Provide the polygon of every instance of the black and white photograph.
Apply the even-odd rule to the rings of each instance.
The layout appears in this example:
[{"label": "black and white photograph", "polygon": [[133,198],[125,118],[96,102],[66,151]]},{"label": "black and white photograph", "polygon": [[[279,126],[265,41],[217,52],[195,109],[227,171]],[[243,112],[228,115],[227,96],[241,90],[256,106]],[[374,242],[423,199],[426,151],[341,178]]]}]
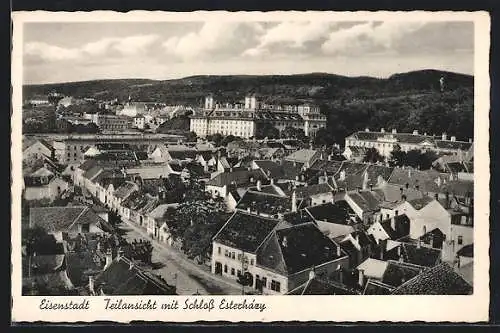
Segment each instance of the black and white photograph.
[{"label": "black and white photograph", "polygon": [[[438,19],[432,15],[340,16],[248,16],[172,15],[165,20],[111,19],[98,15],[80,20],[64,19],[50,18],[23,22],[17,53],[18,108],[12,111],[20,126],[14,128],[19,170],[15,174],[13,229],[20,230],[12,251],[20,273],[14,278],[24,300],[43,296],[47,305],[52,296],[105,297],[118,308],[126,309],[127,300],[119,296],[189,296],[195,308],[204,309],[205,297],[222,296],[227,308],[257,309],[277,295],[282,302],[303,302],[294,296],[326,295],[343,297],[384,295],[387,302],[411,295],[448,295],[473,297],[488,280],[488,206],[488,155],[488,106],[478,107],[477,17]],[[489,95],[489,82],[481,88],[481,98]]]}]

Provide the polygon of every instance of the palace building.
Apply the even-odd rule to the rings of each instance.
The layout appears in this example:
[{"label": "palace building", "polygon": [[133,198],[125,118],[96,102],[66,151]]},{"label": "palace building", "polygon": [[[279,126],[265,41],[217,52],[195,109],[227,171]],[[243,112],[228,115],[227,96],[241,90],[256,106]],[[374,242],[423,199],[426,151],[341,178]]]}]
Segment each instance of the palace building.
[{"label": "palace building", "polygon": [[411,133],[399,133],[394,129],[390,132],[386,132],[383,128],[379,131],[370,131],[368,128],[363,131],[359,131],[350,135],[345,138],[345,148],[344,155],[348,160],[356,148],[376,148],[381,155],[385,157],[389,157],[394,148],[398,146],[405,152],[412,150],[431,151],[438,153],[448,154],[460,156],[464,160],[468,160],[473,154],[473,143],[471,138],[468,142],[457,140],[455,136],[448,137],[445,132],[440,136],[428,135],[427,133],[421,134],[416,130]]},{"label": "palace building", "polygon": [[326,117],[320,113],[319,107],[306,104],[304,105],[268,105],[263,103],[259,103],[255,95],[247,96],[244,104],[222,104],[214,103],[213,96],[210,95],[205,98],[205,104],[203,108],[195,111],[190,120],[190,130],[194,132],[200,137],[204,137],[218,133],[224,135],[232,135],[247,138],[255,136],[257,128],[264,123],[270,123],[281,132],[287,127],[293,127],[299,129],[303,129],[306,136],[314,136],[319,129],[326,127]]}]

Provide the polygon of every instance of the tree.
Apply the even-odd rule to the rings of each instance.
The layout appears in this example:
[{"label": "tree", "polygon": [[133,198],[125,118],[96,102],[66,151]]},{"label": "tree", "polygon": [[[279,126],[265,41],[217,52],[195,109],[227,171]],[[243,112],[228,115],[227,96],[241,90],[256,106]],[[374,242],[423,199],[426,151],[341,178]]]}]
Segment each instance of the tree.
[{"label": "tree", "polygon": [[396,145],[393,149],[390,155],[389,161],[389,165],[394,167],[395,166],[400,166],[398,167],[405,166],[407,163],[407,157],[406,153],[402,151],[400,146]]},{"label": "tree", "polygon": [[25,246],[27,256],[31,256],[35,254],[43,255],[44,254],[54,254],[59,252],[59,248],[56,240],[53,235],[48,234],[46,230],[39,226],[34,226],[36,227],[24,229],[22,233],[22,244],[24,248]]},{"label": "tree", "polygon": [[329,146],[335,143],[335,138],[332,132],[330,131],[326,128],[320,128],[315,134],[313,142],[315,145],[322,146],[324,145]]},{"label": "tree", "polygon": [[191,131],[189,132],[185,135],[187,143],[188,142],[196,142],[197,140],[197,134],[195,132]]},{"label": "tree", "polygon": [[225,137],[224,137],[221,142],[221,146],[227,146],[228,143],[235,141],[239,138],[233,135],[229,135]]},{"label": "tree", "polygon": [[164,179],[164,185],[166,190],[163,201],[167,203],[177,203],[181,201],[186,190],[186,185],[182,181],[179,176],[174,174],[170,174],[167,178]]},{"label": "tree", "polygon": [[252,276],[249,272],[245,272],[239,275],[238,276],[237,283],[241,284],[243,286],[250,286],[253,284],[253,280]]},{"label": "tree", "polygon": [[422,154],[420,151],[421,150],[414,149],[413,150],[409,150],[406,154],[406,164],[404,165],[409,166],[415,168],[419,168]]},{"label": "tree", "polygon": [[121,219],[120,215],[112,211],[109,211],[108,214],[108,219],[110,224],[111,222],[111,225],[115,226],[121,223],[122,223],[122,219]]},{"label": "tree", "polygon": [[281,133],[281,137],[284,138],[289,138],[296,139],[303,142],[308,138],[306,137],[303,129],[298,129],[291,126],[287,126]]},{"label": "tree", "polygon": [[207,136],[207,140],[210,141],[212,141],[216,147],[222,146],[221,145],[223,138],[223,136],[219,133],[217,133],[212,135]]},{"label": "tree", "polygon": [[151,264],[152,260],[152,253],[154,248],[150,241],[145,240],[141,239],[139,241],[135,240],[128,244],[124,248],[124,252],[125,256],[135,260],[139,260],[147,264]]},{"label": "tree", "polygon": [[263,138],[274,139],[279,138],[279,130],[270,123],[266,122],[264,123],[259,123],[256,128],[256,132],[255,137],[257,139],[265,139]]},{"label": "tree", "polygon": [[227,209],[223,198],[212,198],[199,184],[193,183],[192,187],[188,188],[183,200],[174,212],[170,211],[165,214],[166,223],[174,239],[182,239],[182,251],[191,258],[196,258],[201,261],[207,258],[210,252],[211,248],[212,237],[222,226],[228,218]]},{"label": "tree", "polygon": [[364,162],[368,162],[373,163],[382,162],[384,161],[384,157],[381,155],[380,154],[377,149],[372,147],[373,148],[368,148],[363,159]]},{"label": "tree", "polygon": [[423,170],[427,170],[431,168],[433,163],[438,157],[436,153],[432,151],[427,151],[422,154],[421,153],[420,165],[420,169]]}]

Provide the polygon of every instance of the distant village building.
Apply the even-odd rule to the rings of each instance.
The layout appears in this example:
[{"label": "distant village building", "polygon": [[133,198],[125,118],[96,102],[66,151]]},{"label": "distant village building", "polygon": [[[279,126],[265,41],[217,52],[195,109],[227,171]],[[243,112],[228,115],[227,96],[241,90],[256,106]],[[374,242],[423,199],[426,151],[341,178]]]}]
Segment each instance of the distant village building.
[{"label": "distant village building", "polygon": [[237,104],[233,105],[227,104],[223,105],[214,102],[213,96],[206,96],[204,108],[195,111],[190,120],[190,131],[195,132],[199,137],[204,137],[218,133],[224,135],[232,135],[245,138],[254,137],[259,126],[265,123],[271,124],[281,131],[288,127],[292,127],[304,130],[305,136],[314,136],[319,129],[326,127],[326,117],[320,113],[319,107],[310,105],[288,106],[268,105],[260,104],[257,100],[256,95],[246,96],[244,105]]},{"label": "distant village building", "polygon": [[29,104],[37,106],[40,105],[47,105],[50,103],[47,96],[37,96],[25,101],[25,104]]},{"label": "distant village building", "polygon": [[45,199],[52,201],[59,197],[68,187],[68,183],[46,168],[43,167],[29,175],[24,177],[24,198],[27,200],[40,200]]},{"label": "distant village building", "polygon": [[23,152],[23,161],[32,161],[40,159],[47,157],[52,158],[55,154],[55,149],[51,144],[46,141],[42,139],[38,139],[33,143],[26,148]]}]

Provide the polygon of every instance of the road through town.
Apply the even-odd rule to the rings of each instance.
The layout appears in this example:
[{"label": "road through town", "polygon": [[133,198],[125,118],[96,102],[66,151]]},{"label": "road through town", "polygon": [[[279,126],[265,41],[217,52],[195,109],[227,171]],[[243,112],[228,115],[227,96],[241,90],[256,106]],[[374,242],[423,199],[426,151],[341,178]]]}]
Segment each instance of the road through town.
[{"label": "road through town", "polygon": [[147,232],[134,224],[130,221],[125,221],[120,226],[124,233],[123,237],[130,242],[136,239],[145,239],[151,241],[154,248],[152,258],[152,263],[158,263],[159,268],[153,271],[159,274],[171,285],[176,285],[178,295],[192,295],[198,293],[202,295],[241,295],[241,286],[238,284],[222,277],[214,275],[203,265],[197,265],[186,258],[174,249],[148,237]]}]

